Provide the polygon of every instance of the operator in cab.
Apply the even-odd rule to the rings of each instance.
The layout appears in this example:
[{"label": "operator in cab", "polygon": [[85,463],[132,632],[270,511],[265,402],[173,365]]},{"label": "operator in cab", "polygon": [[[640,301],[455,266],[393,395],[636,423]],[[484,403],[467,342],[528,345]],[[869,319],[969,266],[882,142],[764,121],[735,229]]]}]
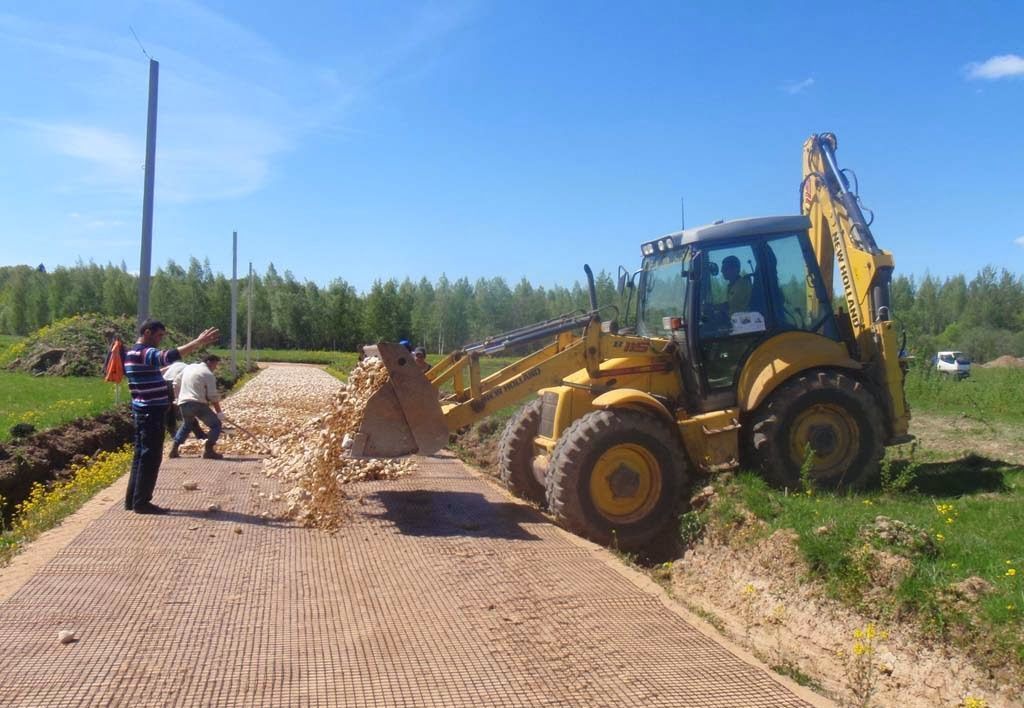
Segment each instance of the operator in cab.
[{"label": "operator in cab", "polygon": [[748,311],[752,290],[752,285],[749,277],[740,275],[741,268],[739,259],[735,256],[729,255],[722,260],[721,273],[727,284],[726,301],[729,313]]}]

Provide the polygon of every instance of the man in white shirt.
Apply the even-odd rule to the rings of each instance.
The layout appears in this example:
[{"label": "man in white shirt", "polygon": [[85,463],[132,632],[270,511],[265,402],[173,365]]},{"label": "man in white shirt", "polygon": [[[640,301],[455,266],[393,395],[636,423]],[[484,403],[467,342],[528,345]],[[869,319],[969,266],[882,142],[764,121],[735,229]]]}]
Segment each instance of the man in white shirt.
[{"label": "man in white shirt", "polygon": [[223,459],[223,455],[215,451],[214,447],[221,431],[220,409],[220,397],[216,384],[215,372],[221,359],[217,356],[209,353],[200,363],[188,365],[181,374],[177,402],[183,417],[183,423],[174,436],[169,457],[179,457],[178,448],[186,439],[197,419],[203,422],[209,430],[202,457],[208,459]]},{"label": "man in white shirt", "polygon": [[[177,399],[180,391],[182,375],[188,364],[179,360],[161,370],[162,377],[167,383],[171,404],[168,408],[166,425],[169,434],[173,437],[180,425],[180,412],[177,405]],[[193,420],[193,425],[191,431],[197,439],[205,439],[207,436],[197,422]]]}]

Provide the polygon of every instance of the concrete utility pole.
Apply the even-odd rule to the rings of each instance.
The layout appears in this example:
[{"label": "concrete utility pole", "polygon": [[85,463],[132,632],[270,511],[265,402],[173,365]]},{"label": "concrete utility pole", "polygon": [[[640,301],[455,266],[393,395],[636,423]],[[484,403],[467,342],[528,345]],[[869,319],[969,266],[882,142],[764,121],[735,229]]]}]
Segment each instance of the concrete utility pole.
[{"label": "concrete utility pole", "polygon": [[232,375],[237,377],[237,304],[238,294],[237,271],[237,230],[233,234],[232,272],[231,291],[231,359]]},{"label": "concrete utility pole", "polygon": [[137,315],[139,324],[149,316],[149,304],[154,190],[156,129],[157,125],[157,106],[159,65],[156,60],[150,59],[149,68],[149,92],[144,187],[144,195],[139,278],[138,303]]},{"label": "concrete utility pole", "polygon": [[251,346],[252,324],[253,292],[253,276],[252,263],[249,262],[248,296],[247,311],[247,328],[246,351],[246,358],[247,366],[251,366]]}]

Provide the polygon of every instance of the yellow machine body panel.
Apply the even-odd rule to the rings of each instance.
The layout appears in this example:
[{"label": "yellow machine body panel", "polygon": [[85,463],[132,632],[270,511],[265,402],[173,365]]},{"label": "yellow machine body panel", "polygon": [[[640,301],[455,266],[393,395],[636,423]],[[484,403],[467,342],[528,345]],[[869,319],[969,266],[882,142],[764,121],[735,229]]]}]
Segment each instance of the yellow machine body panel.
[{"label": "yellow machine body panel", "polygon": [[671,359],[672,354],[660,352],[668,342],[651,339],[655,344],[650,357],[642,356],[607,359],[600,364],[598,377],[592,377],[585,368],[564,377],[562,385],[540,389],[539,394],[550,405],[556,405],[552,430],[542,432],[537,441],[538,446],[551,451],[555,442],[573,422],[587,413],[605,408],[622,407],[648,409],[668,420],[673,420],[672,414],[655,396],[676,400],[680,395],[682,383]]},{"label": "yellow machine body panel", "polygon": [[693,464],[706,474],[733,469],[739,466],[739,420],[740,412],[737,407],[720,410],[682,418],[677,421],[683,438],[685,448]]},{"label": "yellow machine body panel", "polygon": [[764,341],[752,352],[743,367],[737,384],[737,405],[741,411],[746,412],[754,409],[781,384],[802,371],[813,368],[830,367],[858,370],[863,366],[850,357],[846,348],[842,343],[808,332],[793,331],[779,334]]}]

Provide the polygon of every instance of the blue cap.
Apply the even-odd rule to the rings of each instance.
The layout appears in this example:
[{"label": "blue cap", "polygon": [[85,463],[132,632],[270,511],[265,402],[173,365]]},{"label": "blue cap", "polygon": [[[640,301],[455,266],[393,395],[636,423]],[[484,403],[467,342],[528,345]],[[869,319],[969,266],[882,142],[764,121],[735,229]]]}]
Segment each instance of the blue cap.
[{"label": "blue cap", "polygon": [[402,339],[404,340],[400,340],[399,344],[408,349],[411,348],[411,342],[406,339]]}]

